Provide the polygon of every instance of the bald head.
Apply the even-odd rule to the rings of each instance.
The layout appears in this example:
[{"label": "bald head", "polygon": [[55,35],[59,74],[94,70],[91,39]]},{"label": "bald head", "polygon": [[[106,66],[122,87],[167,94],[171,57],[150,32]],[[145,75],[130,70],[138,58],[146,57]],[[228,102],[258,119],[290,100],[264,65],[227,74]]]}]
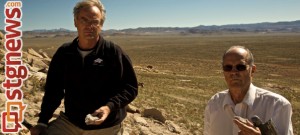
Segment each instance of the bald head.
[{"label": "bald head", "polygon": [[244,57],[247,63],[248,64],[252,66],[253,64],[254,66],[254,59],[252,54],[249,49],[243,46],[233,46],[231,47],[223,54],[222,63],[223,64],[225,57],[229,55],[238,55],[240,57]]}]

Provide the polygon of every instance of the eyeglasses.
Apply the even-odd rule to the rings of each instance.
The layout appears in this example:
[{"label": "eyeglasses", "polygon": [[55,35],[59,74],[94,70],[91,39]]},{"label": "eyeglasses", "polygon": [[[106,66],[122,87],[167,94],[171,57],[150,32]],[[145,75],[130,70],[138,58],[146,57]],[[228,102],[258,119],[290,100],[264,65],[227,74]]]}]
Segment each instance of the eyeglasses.
[{"label": "eyeglasses", "polygon": [[228,65],[224,65],[223,67],[223,71],[228,72],[232,71],[234,66],[236,70],[241,71],[245,71],[247,69],[247,65],[241,64],[237,64],[236,66]]},{"label": "eyeglasses", "polygon": [[91,26],[96,27],[100,26],[100,21],[98,20],[89,20],[85,18],[80,18],[78,19],[80,23],[87,26],[87,25]]}]

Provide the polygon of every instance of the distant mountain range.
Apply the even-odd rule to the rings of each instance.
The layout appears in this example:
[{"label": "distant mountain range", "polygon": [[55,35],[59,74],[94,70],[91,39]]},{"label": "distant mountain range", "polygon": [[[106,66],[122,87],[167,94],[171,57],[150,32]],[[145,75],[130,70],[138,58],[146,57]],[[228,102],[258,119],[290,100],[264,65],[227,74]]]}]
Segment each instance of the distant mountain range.
[{"label": "distant mountain range", "polygon": [[[194,27],[148,27],[136,28],[117,30],[106,30],[102,32],[106,35],[122,35],[133,34],[131,35],[140,34],[179,34],[203,34],[226,33],[243,33],[247,32],[256,33],[274,33],[278,32],[283,33],[300,33],[300,20],[296,20],[298,21],[275,22],[271,23],[272,22],[268,22],[249,24],[237,24],[221,25],[219,26],[215,25],[207,26],[201,25]],[[46,35],[53,34],[57,36],[62,36],[67,35],[72,36],[77,34],[77,32],[62,28],[59,29],[53,29],[49,30],[45,29],[41,29],[29,31],[25,31],[24,30],[23,35]],[[1,32],[5,32],[2,29]]]},{"label": "distant mountain range", "polygon": [[191,34],[195,34],[199,33],[199,34],[220,33],[230,33],[251,32],[262,32],[266,33],[279,32],[300,32],[300,20],[296,20],[298,21],[282,22],[271,23],[269,22],[260,23],[248,24],[238,24],[222,25],[218,26],[214,25],[210,26],[206,26],[202,25],[194,27],[184,27],[186,28],[178,27],[159,27],[139,28],[133,29],[113,30],[108,30],[104,32],[109,33],[111,34],[113,33],[117,33],[121,34],[123,33],[130,34],[138,34],[145,33],[143,34],[152,33],[172,33]]}]

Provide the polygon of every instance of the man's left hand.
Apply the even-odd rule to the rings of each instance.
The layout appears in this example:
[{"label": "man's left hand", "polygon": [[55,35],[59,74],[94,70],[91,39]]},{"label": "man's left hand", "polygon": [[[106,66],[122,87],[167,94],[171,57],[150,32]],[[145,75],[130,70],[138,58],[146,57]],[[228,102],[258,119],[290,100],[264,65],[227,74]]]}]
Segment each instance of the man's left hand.
[{"label": "man's left hand", "polygon": [[91,125],[99,125],[103,123],[106,119],[110,113],[110,108],[107,106],[103,106],[101,107],[95,111],[92,115],[92,116],[96,116],[100,118],[99,119],[94,121],[95,122]]},{"label": "man's left hand", "polygon": [[234,121],[234,123],[238,126],[241,131],[240,130],[239,135],[261,135],[261,132],[258,127],[254,127],[254,126],[250,121],[246,119],[246,121],[244,121],[240,119],[237,117],[235,117],[233,121]]}]

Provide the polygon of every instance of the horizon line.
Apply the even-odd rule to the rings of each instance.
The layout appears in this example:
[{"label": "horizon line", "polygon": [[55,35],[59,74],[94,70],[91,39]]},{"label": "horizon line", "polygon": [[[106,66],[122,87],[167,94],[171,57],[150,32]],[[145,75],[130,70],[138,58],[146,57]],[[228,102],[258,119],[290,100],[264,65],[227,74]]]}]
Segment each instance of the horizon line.
[{"label": "horizon line", "polygon": [[[247,25],[254,24],[271,23],[276,23],[289,22],[293,22],[300,21],[300,19],[296,19],[298,20],[282,21],[271,22],[266,21],[264,22],[248,23],[234,23],[230,24],[214,25],[216,24],[208,25],[200,25],[202,24],[195,26],[185,26],[187,27],[181,26],[183,27],[177,26],[153,26],[137,27],[126,28],[118,29],[102,29],[102,31],[115,30],[122,30],[131,29],[148,28],[190,28],[202,26],[218,26],[235,25]],[[41,28],[37,29],[33,29],[27,30],[23,30],[24,32],[28,31],[45,30],[57,30],[62,29],[70,31],[75,31],[73,32],[77,31],[76,29],[74,30],[69,29],[65,28],[48,28],[50,29],[44,28]],[[4,31],[4,29],[0,29],[2,31]]]}]

